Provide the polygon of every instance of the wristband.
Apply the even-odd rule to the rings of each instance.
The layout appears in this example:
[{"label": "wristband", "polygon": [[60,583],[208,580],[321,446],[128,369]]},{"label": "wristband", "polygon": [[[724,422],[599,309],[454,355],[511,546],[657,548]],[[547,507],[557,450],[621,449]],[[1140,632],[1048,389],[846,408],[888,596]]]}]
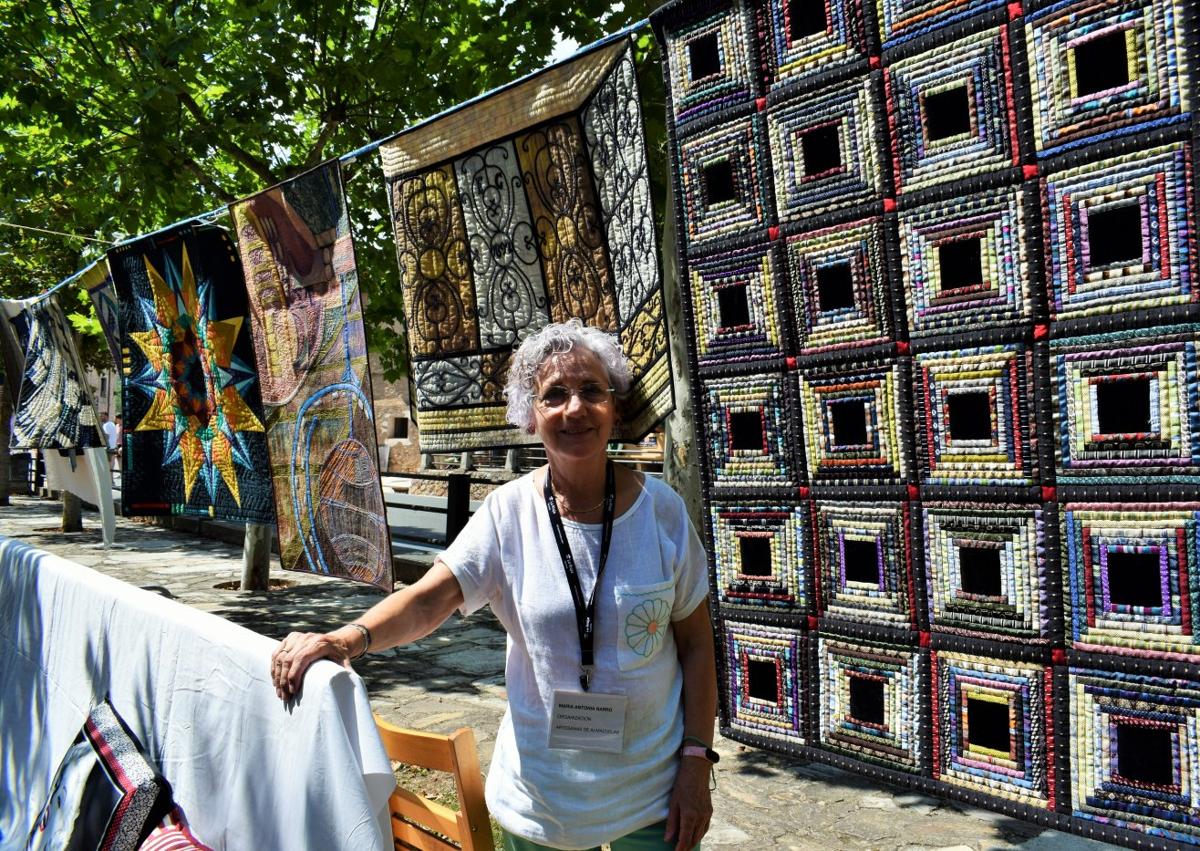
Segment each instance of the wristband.
[{"label": "wristband", "polygon": [[365,625],[355,622],[347,625],[360,631],[363,639],[363,646],[362,651],[350,657],[351,662],[360,658],[366,655],[372,642],[372,637],[370,631]]},{"label": "wristband", "polygon": [[715,751],[708,747],[702,747],[698,745],[684,744],[680,750],[680,757],[690,756],[704,758],[715,766],[719,761],[720,757]]}]

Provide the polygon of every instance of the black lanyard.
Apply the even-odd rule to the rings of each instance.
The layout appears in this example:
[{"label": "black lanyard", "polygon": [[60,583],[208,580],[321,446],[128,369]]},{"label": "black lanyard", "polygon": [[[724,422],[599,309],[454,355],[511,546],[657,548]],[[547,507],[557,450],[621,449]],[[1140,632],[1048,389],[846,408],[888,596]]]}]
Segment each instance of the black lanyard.
[{"label": "black lanyard", "polygon": [[609,551],[615,514],[615,478],[613,462],[609,460],[606,466],[605,494],[603,505],[603,523],[599,557],[595,582],[590,596],[585,603],[578,573],[553,491],[550,469],[547,465],[544,487],[544,493],[551,526],[557,543],[575,609],[580,647],[581,661],[580,684],[585,692],[589,690],[590,680],[594,665],[594,642],[595,600]]}]

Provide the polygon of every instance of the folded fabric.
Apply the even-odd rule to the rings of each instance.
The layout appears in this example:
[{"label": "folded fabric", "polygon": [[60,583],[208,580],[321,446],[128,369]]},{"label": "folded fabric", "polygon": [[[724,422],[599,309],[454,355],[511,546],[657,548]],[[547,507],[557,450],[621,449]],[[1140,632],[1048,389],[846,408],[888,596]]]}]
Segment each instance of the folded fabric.
[{"label": "folded fabric", "polygon": [[27,843],[27,851],[91,851],[135,851],[170,809],[170,787],[150,763],[137,740],[109,702],[105,700],[93,709],[59,766],[46,801]]},{"label": "folded fabric", "polygon": [[182,810],[176,806],[151,833],[141,845],[139,851],[198,851],[213,851],[209,847],[199,840],[192,832]]}]

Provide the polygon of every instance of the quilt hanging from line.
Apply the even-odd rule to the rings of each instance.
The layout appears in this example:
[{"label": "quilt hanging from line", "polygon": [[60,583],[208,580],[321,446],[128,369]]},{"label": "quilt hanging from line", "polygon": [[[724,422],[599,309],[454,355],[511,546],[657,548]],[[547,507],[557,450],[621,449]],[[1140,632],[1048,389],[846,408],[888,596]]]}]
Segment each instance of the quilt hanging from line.
[{"label": "quilt hanging from line", "polygon": [[[80,447],[44,449],[41,453],[46,467],[46,485],[52,490],[72,492],[98,509],[101,521],[102,539],[107,546],[115,540],[115,520],[113,507],[112,486],[106,449],[101,442]],[[4,364],[7,389],[11,399],[18,400],[24,377],[27,349],[33,324],[31,312],[40,300],[31,298],[22,300],[0,300],[0,357]]]},{"label": "quilt hanging from line", "polygon": [[1196,172],[1200,5],[1184,0],[672,0],[649,16],[662,47],[682,298],[694,395],[721,670],[721,730],[730,738],[1140,850],[1200,847],[1200,767],[1193,742],[1200,713],[1200,265]]},{"label": "quilt hanging from line", "polygon": [[122,362],[122,409],[124,417],[122,510],[125,516],[172,514],[208,516],[239,522],[271,523],[271,490],[262,407],[253,349],[245,322],[247,307],[239,260],[227,231],[219,227],[188,224],[116,248],[108,253],[120,315]]},{"label": "quilt hanging from line", "polygon": [[15,406],[18,401],[24,372],[25,350],[28,340],[30,319],[26,309],[36,303],[37,299],[0,299],[0,358],[3,362],[5,385],[10,398],[10,403]]},{"label": "quilt hanging from line", "polygon": [[421,450],[449,451],[535,442],[536,438],[506,424],[503,388],[511,354],[526,336],[548,323],[575,318],[616,335],[630,362],[634,381],[618,432],[621,440],[639,440],[674,408],[656,236],[632,43],[624,39],[548,69],[521,83],[399,134],[381,147],[402,280]]},{"label": "quilt hanging from line", "polygon": [[381,488],[365,334],[353,246],[339,168],[336,160],[232,206],[251,309],[251,329],[261,377],[283,568],[352,579],[392,589],[390,543]]},{"label": "quilt hanging from line", "polygon": [[40,449],[66,449],[104,445],[98,427],[98,419],[79,357],[70,323],[54,295],[42,299],[29,301],[10,325],[21,353],[21,379],[12,421],[10,448],[17,450]]},{"label": "quilt hanging from line", "polygon": [[107,258],[102,258],[86,270],[80,277],[80,281],[88,293],[91,300],[115,366],[119,367],[121,363],[121,339],[117,298]]}]

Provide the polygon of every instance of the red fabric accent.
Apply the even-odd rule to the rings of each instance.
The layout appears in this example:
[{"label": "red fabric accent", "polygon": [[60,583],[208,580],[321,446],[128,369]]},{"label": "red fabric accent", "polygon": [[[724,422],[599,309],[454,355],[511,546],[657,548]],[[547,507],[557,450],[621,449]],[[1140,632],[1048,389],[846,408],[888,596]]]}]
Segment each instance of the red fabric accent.
[{"label": "red fabric accent", "polygon": [[1022,4],[1019,2],[1010,2],[1007,7],[1008,11],[1009,19],[1013,20],[1019,17],[1023,14]]},{"label": "red fabric accent", "polygon": [[875,69],[879,68],[881,64],[881,57],[873,55],[869,57],[869,64],[870,68]]},{"label": "red fabric accent", "polygon": [[1022,170],[1024,179],[1033,179],[1039,176],[1039,169],[1037,165],[1023,165]]},{"label": "red fabric accent", "polygon": [[1053,648],[1052,653],[1052,663],[1055,665],[1064,665],[1067,663],[1067,659],[1065,649],[1061,648]]},{"label": "red fabric accent", "polygon": [[90,716],[85,723],[85,731],[94,748],[107,767],[111,776],[124,793],[113,814],[105,831],[104,840],[101,851],[109,851],[114,843],[129,809],[133,802],[133,796],[138,786],[130,780],[108,741]]},{"label": "red fabric accent", "polygon": [[818,631],[818,620],[816,616],[809,615],[807,619],[807,623],[809,630],[814,631]]},{"label": "red fabric accent", "polygon": [[898,341],[895,345],[897,354],[906,355],[910,353],[910,344],[905,341]]},{"label": "red fabric accent", "polygon": [[1042,500],[1046,502],[1052,502],[1056,500],[1056,488],[1053,486],[1044,486],[1041,488]]},{"label": "red fabric accent", "polygon": [[929,647],[931,643],[931,633],[927,631],[921,631],[919,634],[919,645],[922,647]]},{"label": "red fabric accent", "polygon": [[896,201],[892,198],[883,198],[883,209],[885,213],[895,212],[896,207]]},{"label": "red fabric accent", "polygon": [[918,500],[920,497],[919,488],[915,485],[911,484],[907,486],[907,496],[909,500]]},{"label": "red fabric accent", "polygon": [[765,97],[761,97],[756,99],[756,107],[757,111],[761,112],[766,109],[767,102]]},{"label": "red fabric accent", "polygon": [[139,851],[189,851],[189,849],[200,849],[204,851],[212,850],[197,839],[186,825],[165,823],[155,829],[139,847]]},{"label": "red fabric accent", "polygon": [[1033,338],[1036,340],[1042,340],[1048,338],[1048,325],[1044,323],[1039,323],[1034,325],[1033,334]]},{"label": "red fabric accent", "polygon": [[798,488],[798,494],[801,499],[807,499],[810,492],[808,486],[802,486]]},{"label": "red fabric accent", "polygon": [[769,239],[773,241],[779,238],[779,226],[771,226],[769,229]]}]

